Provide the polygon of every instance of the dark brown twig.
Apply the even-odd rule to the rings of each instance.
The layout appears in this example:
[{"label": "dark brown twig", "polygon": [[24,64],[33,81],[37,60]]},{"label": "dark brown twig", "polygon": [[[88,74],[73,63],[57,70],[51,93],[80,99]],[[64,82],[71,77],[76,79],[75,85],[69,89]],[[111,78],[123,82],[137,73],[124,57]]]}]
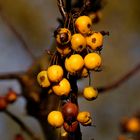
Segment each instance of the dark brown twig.
[{"label": "dark brown twig", "polygon": [[26,132],[32,139],[33,140],[39,140],[39,138],[37,138],[33,132],[25,125],[22,121],[13,114],[7,110],[5,110],[4,113],[6,114],[20,126],[22,130]]},{"label": "dark brown twig", "polygon": [[24,72],[20,72],[18,73],[0,73],[0,80],[5,80],[10,79],[8,80],[12,79],[10,80],[15,79],[19,80],[21,76],[22,75],[26,73]]},{"label": "dark brown twig", "polygon": [[0,73],[0,80],[17,80],[20,84],[21,88],[24,89],[24,82],[22,78],[22,76],[26,74],[26,72],[22,72],[18,73],[2,73],[4,74]]},{"label": "dark brown twig", "polygon": [[66,10],[65,12],[64,4],[63,0],[57,0],[57,4],[60,12],[63,18],[66,19],[67,15]]},{"label": "dark brown twig", "polygon": [[2,11],[2,9],[0,6],[0,16],[1,18],[9,28],[12,32],[22,44],[24,48],[30,55],[33,60],[35,59],[35,57],[31,51],[30,52],[29,47],[26,42],[22,36],[16,29],[9,21],[6,17],[6,15],[5,17]]},{"label": "dark brown twig", "polygon": [[117,81],[113,83],[106,86],[97,88],[99,92],[99,93],[103,93],[107,91],[112,90],[118,87],[119,86],[131,77],[135,74],[140,70],[140,64],[137,64],[139,65],[135,65],[137,66],[132,69],[132,70],[127,73]]}]

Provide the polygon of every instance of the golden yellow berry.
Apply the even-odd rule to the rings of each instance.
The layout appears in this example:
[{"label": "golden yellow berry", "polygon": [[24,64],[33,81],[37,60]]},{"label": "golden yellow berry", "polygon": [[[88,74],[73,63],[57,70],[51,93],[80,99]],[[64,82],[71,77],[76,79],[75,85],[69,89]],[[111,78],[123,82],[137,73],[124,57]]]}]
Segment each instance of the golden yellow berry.
[{"label": "golden yellow berry", "polygon": [[53,65],[49,67],[47,71],[48,79],[52,82],[59,82],[63,77],[63,70],[61,66],[59,65]]},{"label": "golden yellow berry", "polygon": [[92,70],[97,68],[101,66],[101,58],[99,54],[95,53],[90,53],[86,55],[84,59],[84,63],[86,68]]},{"label": "golden yellow berry", "polygon": [[38,72],[37,79],[37,80],[40,86],[43,87],[49,87],[51,83],[50,82],[47,75],[47,71],[45,70],[41,71],[39,74]]},{"label": "golden yellow berry", "polygon": [[64,121],[62,114],[60,111],[53,111],[51,112],[50,112],[47,119],[48,119],[48,123],[54,127],[61,127],[63,125]]},{"label": "golden yellow berry", "polygon": [[80,71],[83,67],[84,65],[84,61],[81,55],[77,54],[74,54],[70,56],[69,59],[69,65],[71,66],[69,66],[72,70],[72,71],[76,72]]},{"label": "golden yellow berry", "polygon": [[56,47],[57,51],[62,55],[60,56],[65,56],[69,54],[71,51],[70,47],[63,47],[65,48]]},{"label": "golden yellow berry", "polygon": [[88,100],[92,100],[96,99],[98,95],[98,91],[92,87],[90,86],[86,87],[85,87],[83,92],[83,96]]},{"label": "golden yellow berry", "polygon": [[85,111],[81,112],[79,112],[77,116],[77,120],[81,123],[85,123],[89,121],[91,118],[91,116],[89,112]]},{"label": "golden yellow berry", "polygon": [[53,86],[52,87],[53,92],[57,95],[60,96],[65,95],[66,96],[70,93],[71,87],[69,81],[65,78],[63,78],[59,83]]},{"label": "golden yellow berry", "polygon": [[81,16],[77,18],[75,22],[75,26],[78,32],[82,34],[87,34],[91,29],[92,23],[91,19],[87,16]]},{"label": "golden yellow berry", "polygon": [[93,50],[97,50],[103,46],[103,35],[99,32],[95,32],[89,36],[86,37],[87,45],[89,47]]},{"label": "golden yellow berry", "polygon": [[71,68],[69,59],[67,57],[65,60],[65,67],[68,72],[72,74],[76,72]]},{"label": "golden yellow berry", "polygon": [[55,37],[56,35],[56,41],[58,44],[65,45],[69,43],[71,39],[71,33],[69,29],[65,28],[60,28],[58,29],[57,29],[56,33]]},{"label": "golden yellow berry", "polygon": [[86,40],[84,36],[78,33],[76,35],[75,33],[72,37],[71,42],[71,47],[74,51],[79,52],[81,52],[86,46]]}]

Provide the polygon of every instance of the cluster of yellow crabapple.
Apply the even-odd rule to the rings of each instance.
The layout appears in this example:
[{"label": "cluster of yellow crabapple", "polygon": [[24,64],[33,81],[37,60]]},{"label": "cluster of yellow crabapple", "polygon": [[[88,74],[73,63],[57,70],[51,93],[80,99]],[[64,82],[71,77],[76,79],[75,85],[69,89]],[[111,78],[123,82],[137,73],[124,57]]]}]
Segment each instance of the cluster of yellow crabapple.
[{"label": "cluster of yellow crabapple", "polygon": [[[54,64],[50,65],[47,69],[40,72],[37,76],[37,80],[40,86],[44,88],[49,88],[49,92],[47,93],[53,93],[57,95],[58,96],[69,96],[71,93],[71,84],[69,78],[69,76],[74,76],[80,78],[88,77],[90,73],[90,71],[97,70],[98,70],[102,63],[101,57],[99,52],[102,48],[103,44],[103,34],[100,32],[95,32],[92,28],[92,22],[89,16],[83,15],[84,16],[80,16],[74,20],[74,31],[72,31],[68,28],[58,28],[55,32],[55,37],[57,46],[56,49],[59,54],[63,60],[64,64],[60,65],[58,64]],[[59,127],[63,126],[66,131],[69,132],[74,132],[77,128],[79,121],[82,125],[86,126],[91,125],[92,121],[90,113],[87,111],[79,112],[78,109],[77,105],[71,102],[68,102],[63,106],[61,111],[53,111],[49,113],[48,117],[48,121],[51,125],[55,127]],[[88,100],[92,100],[96,99],[98,95],[98,91],[90,85],[89,86],[84,88],[83,92],[83,96]],[[67,111],[68,109],[72,111]]]}]

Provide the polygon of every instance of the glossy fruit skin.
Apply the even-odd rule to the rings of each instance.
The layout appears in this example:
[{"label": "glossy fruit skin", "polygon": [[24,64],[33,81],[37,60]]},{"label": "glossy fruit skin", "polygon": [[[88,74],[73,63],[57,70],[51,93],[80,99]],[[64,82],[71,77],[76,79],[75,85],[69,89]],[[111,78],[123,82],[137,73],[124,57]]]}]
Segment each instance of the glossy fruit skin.
[{"label": "glossy fruit skin", "polygon": [[49,114],[47,119],[49,124],[52,125],[52,126],[57,128],[62,126],[64,122],[64,120],[61,112],[59,111],[51,111]]},{"label": "glossy fruit skin", "polygon": [[52,87],[53,92],[57,95],[60,96],[64,95],[67,96],[68,96],[69,92],[70,94],[71,86],[69,82],[66,78],[63,78],[59,83],[53,86]]},{"label": "glossy fruit skin", "polygon": [[85,35],[86,34],[91,30],[92,23],[91,19],[87,16],[81,16],[77,18],[75,22],[75,26],[78,32]]},{"label": "glossy fruit skin", "polygon": [[65,131],[71,133],[76,131],[78,126],[78,121],[75,121],[71,123],[70,124],[66,122],[64,122],[63,127]]},{"label": "glossy fruit skin", "polygon": [[17,100],[17,96],[16,92],[11,89],[10,89],[7,94],[6,97],[5,97],[7,102],[9,103],[13,103]]},{"label": "glossy fruit skin", "polygon": [[83,68],[84,64],[84,61],[81,55],[77,54],[75,54],[71,55],[68,59],[65,60],[65,66],[66,70],[70,72],[70,73],[73,72],[75,73],[79,71]]},{"label": "glossy fruit skin", "polygon": [[91,118],[91,117],[90,113],[86,111],[81,111],[83,112],[79,112],[77,116],[77,120],[81,123],[87,123]]},{"label": "glossy fruit skin", "polygon": [[76,104],[69,102],[68,102],[64,104],[62,108],[62,113],[65,121],[70,123],[76,120],[78,113],[78,108]]},{"label": "glossy fruit skin", "polygon": [[76,72],[71,68],[70,63],[70,62],[69,58],[66,58],[65,61],[65,67],[67,71],[71,74],[74,74]]},{"label": "glossy fruit skin", "polygon": [[0,97],[0,111],[1,111],[5,110],[8,104],[5,97]]},{"label": "glossy fruit skin", "polygon": [[91,86],[87,86],[89,87],[85,87],[84,90],[83,95],[87,100],[92,101],[90,100],[95,100],[96,99],[98,95],[98,91]]},{"label": "glossy fruit skin", "polygon": [[61,66],[59,65],[50,65],[52,66],[48,67],[47,74],[49,81],[53,82],[57,82],[61,81],[61,80],[63,77],[63,70]]},{"label": "glossy fruit skin", "polygon": [[37,76],[37,80],[40,86],[44,88],[46,88],[50,86],[51,84],[49,80],[47,75],[47,71],[46,70],[42,70],[44,71],[39,72]]},{"label": "glossy fruit skin", "polygon": [[94,33],[86,37],[87,46],[93,50],[100,50],[102,48],[103,44],[103,35],[99,32],[94,32]]},{"label": "glossy fruit skin", "polygon": [[[71,39],[71,33],[69,29],[65,28],[61,28],[57,29],[57,31],[55,32],[56,36],[55,34],[56,41],[58,44],[65,45],[69,43]],[[63,47],[63,46],[62,45],[62,47]]]},{"label": "glossy fruit skin", "polygon": [[71,43],[71,47],[74,51],[79,52],[81,52],[83,49],[84,51],[84,49],[86,46],[86,38],[82,35],[78,33],[72,35]]},{"label": "glossy fruit skin", "polygon": [[90,70],[93,70],[101,66],[101,58],[99,54],[95,53],[91,53],[87,54],[84,58],[84,63],[86,68]]}]

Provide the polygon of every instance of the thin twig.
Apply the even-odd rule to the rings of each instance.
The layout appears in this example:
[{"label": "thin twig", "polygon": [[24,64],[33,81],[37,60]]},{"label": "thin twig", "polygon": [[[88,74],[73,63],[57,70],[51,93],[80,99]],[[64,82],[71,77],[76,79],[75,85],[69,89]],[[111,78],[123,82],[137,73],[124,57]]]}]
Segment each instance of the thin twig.
[{"label": "thin twig", "polygon": [[2,11],[2,8],[0,8],[0,16],[1,18],[9,28],[12,32],[22,44],[24,48],[30,55],[33,60],[35,59],[35,57],[31,51],[30,52],[29,47],[26,42],[22,36],[10,22],[6,17],[6,15],[5,17]]},{"label": "thin twig", "polygon": [[103,93],[107,91],[112,90],[118,87],[119,86],[131,77],[135,74],[140,70],[140,64],[137,64],[139,65],[135,65],[137,66],[135,67],[130,71],[122,77],[117,81],[113,83],[106,86],[97,88],[99,92],[99,93]]},{"label": "thin twig", "polygon": [[6,114],[20,126],[22,130],[26,132],[32,139],[33,140],[39,140],[39,138],[35,136],[35,135],[23,122],[13,114],[7,110],[5,110],[4,113]]},{"label": "thin twig", "polygon": [[60,12],[63,18],[66,19],[67,15],[66,10],[65,12],[64,4],[63,0],[57,0],[57,4]]}]

